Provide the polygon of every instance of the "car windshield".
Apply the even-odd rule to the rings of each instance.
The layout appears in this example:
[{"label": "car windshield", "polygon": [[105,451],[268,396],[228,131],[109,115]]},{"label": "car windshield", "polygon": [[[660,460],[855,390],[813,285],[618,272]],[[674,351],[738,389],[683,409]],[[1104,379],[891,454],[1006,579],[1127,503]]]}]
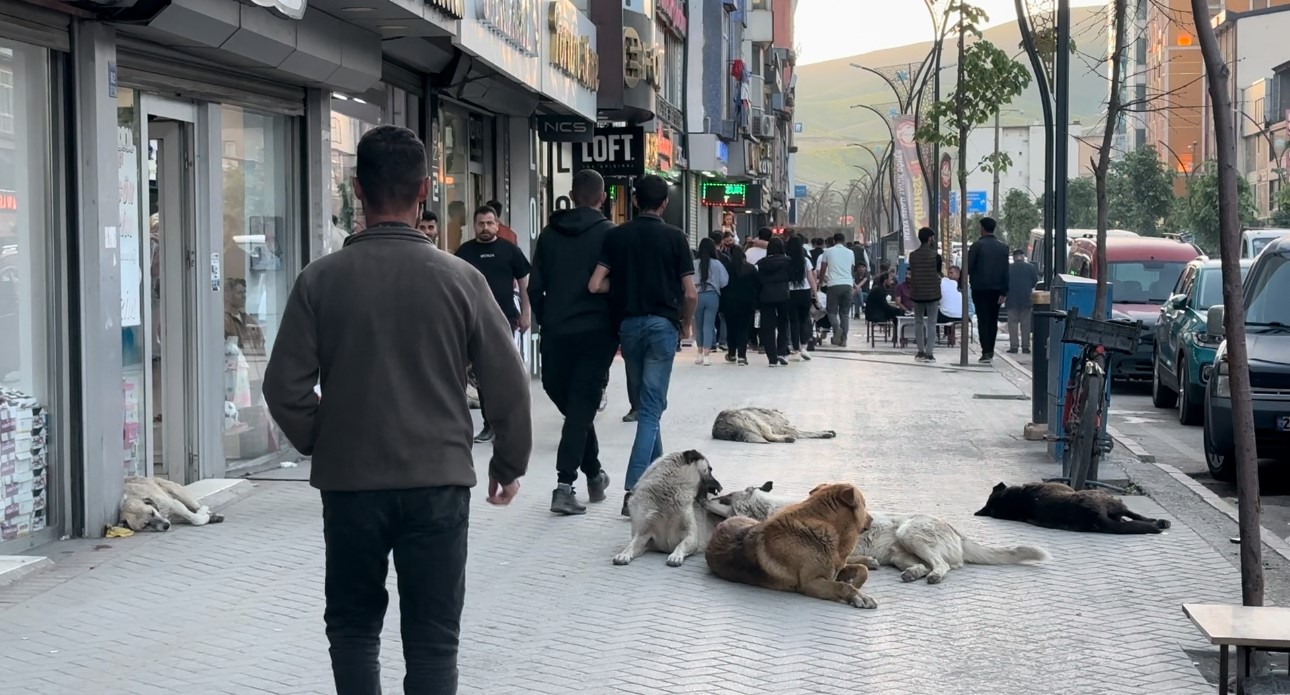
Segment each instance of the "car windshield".
[{"label": "car windshield", "polygon": [[1257,257],[1267,245],[1278,238],[1274,236],[1265,236],[1263,237],[1252,237],[1250,241],[1252,253],[1251,257]]},{"label": "car windshield", "polygon": [[[1223,303],[1222,288],[1221,268],[1203,268],[1198,279],[1199,286],[1197,294],[1197,309],[1203,311]],[[1248,274],[1249,266],[1240,266],[1240,273],[1243,282]]]},{"label": "car windshield", "polygon": [[1108,263],[1108,279],[1112,284],[1112,295],[1114,303],[1137,304],[1162,304],[1169,298],[1186,264],[1178,261],[1126,261]]},{"label": "car windshield", "polygon": [[1261,270],[1255,285],[1251,286],[1247,295],[1251,300],[1246,310],[1246,323],[1256,325],[1281,325],[1290,326],[1290,302],[1285,301],[1290,295],[1290,256],[1278,255],[1271,258],[1264,258],[1265,265]]}]

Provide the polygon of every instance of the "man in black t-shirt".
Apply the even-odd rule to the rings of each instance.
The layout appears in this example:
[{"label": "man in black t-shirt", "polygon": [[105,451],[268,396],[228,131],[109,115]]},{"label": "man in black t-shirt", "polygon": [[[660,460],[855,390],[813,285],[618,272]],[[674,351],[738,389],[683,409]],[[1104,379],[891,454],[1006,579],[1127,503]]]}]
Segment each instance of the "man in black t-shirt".
[{"label": "man in black t-shirt", "polygon": [[663,454],[660,427],[679,338],[687,338],[697,297],[693,276],[693,257],[688,241],[681,230],[663,221],[661,215],[668,205],[668,185],[661,177],[650,175],[641,178],[635,185],[635,199],[640,212],[636,218],[608,233],[604,245],[604,254],[587,288],[596,293],[609,292],[611,312],[618,324],[621,349],[629,374],[638,385],[640,400],[636,435],[630,456],[625,486],[629,493],[651,462]]},{"label": "man in black t-shirt", "polygon": [[[475,239],[461,244],[455,255],[477,269],[484,277],[495,299],[514,331],[524,332],[528,330],[531,316],[528,292],[528,278],[531,268],[529,261],[516,245],[498,236],[498,222],[496,213],[489,205],[476,209],[474,217]],[[475,441],[480,442],[492,441],[493,433],[488,421],[484,402],[481,397],[480,404],[483,426]],[[519,293],[519,307],[515,301],[515,290],[518,283]]]}]

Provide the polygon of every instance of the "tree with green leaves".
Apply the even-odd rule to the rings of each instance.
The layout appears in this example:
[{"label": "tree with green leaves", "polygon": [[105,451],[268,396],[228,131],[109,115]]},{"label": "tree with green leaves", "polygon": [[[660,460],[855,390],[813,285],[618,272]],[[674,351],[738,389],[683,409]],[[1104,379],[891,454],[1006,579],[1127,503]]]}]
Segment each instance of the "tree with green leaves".
[{"label": "tree with green leaves", "polygon": [[[965,155],[970,133],[976,128],[991,121],[1000,110],[1023,92],[1032,79],[1028,68],[982,37],[981,27],[989,20],[985,11],[962,0],[952,0],[947,16],[955,16],[958,50],[957,74],[954,88],[944,100],[934,103],[926,112],[916,134],[917,142],[958,149],[957,174],[961,201],[966,201],[968,168]],[[1012,161],[1005,151],[988,153],[975,167],[987,171],[1006,170]],[[967,258],[968,219],[966,205],[960,205],[960,227],[962,231],[963,259]],[[967,293],[964,292],[962,336],[970,332]],[[968,362],[968,341],[961,341],[960,364],[966,366]],[[965,261],[964,276],[968,275]]]},{"label": "tree with green leaves", "polygon": [[[1080,177],[1069,180],[1067,191],[1067,205],[1068,209],[1067,222],[1068,229],[1094,229],[1096,225],[1096,194],[1095,183],[1092,177]],[[1041,196],[1036,203],[1043,210],[1044,200]],[[1060,259],[1059,267],[1065,263],[1065,259]]]},{"label": "tree with green leaves", "polygon": [[1003,238],[1011,248],[1023,248],[1028,244],[1031,231],[1042,225],[1042,213],[1035,200],[1025,190],[1011,189],[1004,198],[999,224],[1003,231]]},{"label": "tree with green leaves", "polygon": [[1278,190],[1275,200],[1275,208],[1269,217],[1269,225],[1273,227],[1282,228],[1290,228],[1290,187],[1284,187]]},{"label": "tree with green leaves", "polygon": [[[1219,176],[1218,167],[1207,161],[1189,180],[1187,193],[1180,216],[1188,231],[1192,232],[1196,243],[1210,254],[1217,253],[1219,246],[1220,215],[1219,200]],[[1252,226],[1257,223],[1257,212],[1250,186],[1244,177],[1237,176],[1237,209],[1241,228]]]},{"label": "tree with green leaves", "polygon": [[1165,166],[1154,147],[1148,145],[1125,155],[1122,159],[1111,165],[1107,184],[1110,207],[1110,221],[1113,226],[1148,236],[1159,236],[1164,230],[1176,197],[1173,188],[1173,173]]}]

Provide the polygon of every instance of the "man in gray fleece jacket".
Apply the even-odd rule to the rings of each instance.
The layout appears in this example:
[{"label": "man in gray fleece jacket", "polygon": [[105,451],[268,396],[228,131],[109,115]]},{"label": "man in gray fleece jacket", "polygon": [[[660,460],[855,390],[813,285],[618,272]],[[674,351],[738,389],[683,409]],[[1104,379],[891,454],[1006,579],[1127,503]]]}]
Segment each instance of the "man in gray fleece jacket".
[{"label": "man in gray fleece jacket", "polygon": [[262,388],[271,414],[296,449],[312,458],[311,484],[321,491],[326,554],[325,623],[338,695],[380,693],[379,639],[388,601],[385,585],[391,551],[398,571],[406,693],[456,694],[459,629],[464,594],[470,488],[477,483],[472,457],[472,422],[466,399],[466,369],[472,364],[496,434],[489,470],[489,503],[505,506],[516,496],[532,447],[529,377],[513,343],[511,329],[482,275],[467,263],[437,249],[414,226],[428,189],[425,147],[410,130],[385,125],[368,132],[358,143],[355,194],[364,203],[367,229],[346,239],[343,249],[309,264],[298,278],[288,300]]}]

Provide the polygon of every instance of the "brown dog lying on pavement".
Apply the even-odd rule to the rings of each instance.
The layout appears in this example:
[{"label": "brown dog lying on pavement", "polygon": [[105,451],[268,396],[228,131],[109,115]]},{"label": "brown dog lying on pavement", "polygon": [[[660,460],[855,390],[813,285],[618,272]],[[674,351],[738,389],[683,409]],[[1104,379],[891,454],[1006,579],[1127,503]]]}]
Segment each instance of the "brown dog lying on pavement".
[{"label": "brown dog lying on pavement", "polygon": [[860,536],[870,522],[863,495],[856,486],[844,483],[830,483],[816,486],[805,500],[785,507],[763,522],[739,516],[728,519],[718,525],[708,543],[705,557],[712,572],[723,579],[781,591],[792,591],[816,598],[844,602],[859,608],[876,608],[876,601],[858,590],[868,578],[868,568],[863,564],[847,561]]}]

